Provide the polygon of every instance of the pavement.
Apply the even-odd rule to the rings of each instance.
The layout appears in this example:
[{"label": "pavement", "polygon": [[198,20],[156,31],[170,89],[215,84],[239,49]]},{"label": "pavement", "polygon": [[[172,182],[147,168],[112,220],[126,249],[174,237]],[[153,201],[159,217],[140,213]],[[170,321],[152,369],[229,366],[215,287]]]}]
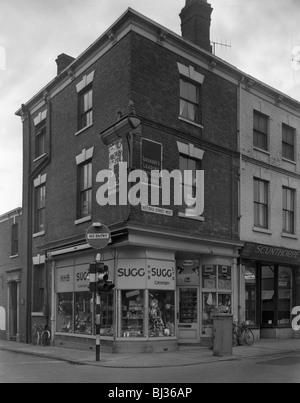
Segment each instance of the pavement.
[{"label": "pavement", "polygon": [[100,353],[100,361],[96,361],[95,352],[66,348],[62,347],[42,346],[33,346],[29,344],[10,341],[0,340],[0,350],[59,360],[79,365],[92,365],[115,368],[144,368],[167,367],[188,366],[225,361],[230,361],[246,359],[285,355],[285,354],[300,353],[300,339],[286,339],[282,340],[266,339],[262,339],[255,342],[253,346],[241,346],[233,347],[232,355],[215,356],[213,350],[206,347],[194,346],[180,346],[177,351],[169,352],[125,354]]}]

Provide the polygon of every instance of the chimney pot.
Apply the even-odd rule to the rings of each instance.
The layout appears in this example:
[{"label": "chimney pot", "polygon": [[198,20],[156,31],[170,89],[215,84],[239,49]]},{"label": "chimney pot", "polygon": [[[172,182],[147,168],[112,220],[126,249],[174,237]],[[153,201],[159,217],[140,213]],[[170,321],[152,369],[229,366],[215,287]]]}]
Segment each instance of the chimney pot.
[{"label": "chimney pot", "polygon": [[181,21],[182,37],[190,41],[208,51],[212,53],[212,49],[210,41],[210,34],[211,14],[213,10],[210,4],[205,0],[186,0],[185,7],[181,11],[180,15]]},{"label": "chimney pot", "polygon": [[59,55],[55,61],[56,61],[57,67],[57,75],[58,75],[67,67],[76,59],[64,53],[63,53]]}]

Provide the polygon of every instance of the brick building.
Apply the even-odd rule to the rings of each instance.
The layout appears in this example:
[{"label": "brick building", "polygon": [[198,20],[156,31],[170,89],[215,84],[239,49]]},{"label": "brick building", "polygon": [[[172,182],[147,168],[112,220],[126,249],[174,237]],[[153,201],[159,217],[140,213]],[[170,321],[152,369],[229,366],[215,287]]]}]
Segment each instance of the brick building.
[{"label": "brick building", "polygon": [[[212,314],[215,308],[233,314],[234,319],[241,319],[246,296],[245,265],[238,260],[245,241],[250,241],[246,222],[252,218],[248,211],[239,210],[239,202],[249,202],[240,190],[247,188],[247,172],[244,163],[258,163],[254,156],[247,160],[241,140],[246,141],[246,131],[241,132],[241,127],[252,109],[245,99],[252,94],[239,84],[250,77],[212,54],[209,37],[212,8],[206,0],[187,0],[181,14],[182,37],[130,9],[76,59],[64,54],[57,58],[57,76],[16,112],[23,120],[24,154],[24,179],[23,221],[28,234],[25,259],[31,292],[28,327],[33,322],[49,323],[53,344],[85,348],[94,348],[94,302],[89,291],[87,275],[90,262],[94,261],[97,253],[86,241],[86,230],[96,223],[106,224],[110,229],[111,241],[101,252],[101,258],[109,269],[109,275],[116,285],[114,291],[102,294],[101,345],[111,351],[159,351],[175,349],[178,343],[196,343],[210,346],[212,334]],[[151,185],[138,175],[138,169],[147,173],[164,170],[168,173],[182,173],[178,181],[170,179],[170,198],[155,200],[154,196],[163,195],[166,183],[163,178],[153,176]],[[115,182],[107,180],[104,169],[114,173]],[[191,212],[190,199],[196,195],[196,211]],[[185,171],[192,172],[192,181],[183,175]],[[204,177],[196,177],[196,171],[204,171]],[[191,196],[177,201],[188,192]],[[238,186],[241,173],[242,186]]]},{"label": "brick building", "polygon": [[22,232],[22,209],[18,208],[0,216],[0,338],[19,341],[26,341],[26,311],[27,289],[26,274],[22,262],[22,244],[20,235]]},{"label": "brick building", "polygon": [[300,268],[299,215],[300,211],[299,196],[300,185],[299,154],[300,103],[256,80],[241,79],[239,90],[241,173],[241,202],[240,219],[241,227],[240,238],[246,243],[241,251],[242,288],[246,294],[242,293],[241,316],[258,329],[260,337],[280,338],[296,336],[291,327],[291,309],[300,304]]}]

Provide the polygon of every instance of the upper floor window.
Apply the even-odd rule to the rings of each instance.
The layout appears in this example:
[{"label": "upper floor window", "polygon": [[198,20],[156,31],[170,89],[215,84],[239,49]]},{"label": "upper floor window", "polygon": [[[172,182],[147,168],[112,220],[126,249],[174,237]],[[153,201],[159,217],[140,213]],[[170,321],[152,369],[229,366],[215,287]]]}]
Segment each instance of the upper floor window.
[{"label": "upper floor window", "polygon": [[19,228],[18,223],[16,223],[12,225],[11,230],[11,255],[14,256],[18,255],[19,247]]},{"label": "upper floor window", "polygon": [[35,188],[35,211],[34,215],[35,225],[34,225],[36,233],[41,232],[45,230],[45,191],[46,189],[45,184],[43,184]]},{"label": "upper floor window", "polygon": [[93,124],[93,93],[92,84],[94,76],[94,71],[89,74],[84,76],[83,77],[80,82],[76,85],[76,89],[78,94],[78,130],[81,130]]},{"label": "upper floor window", "polygon": [[194,123],[201,124],[202,119],[201,112],[201,90],[204,79],[204,76],[195,70],[193,66],[188,66],[177,63],[178,68],[180,76],[180,104],[179,117],[184,120],[185,119],[189,121]]},{"label": "upper floor window", "polygon": [[287,125],[283,124],[282,127],[282,157],[290,160],[293,161],[295,160],[295,129]]},{"label": "upper floor window", "polygon": [[199,96],[200,90],[199,86],[185,79],[181,78],[180,81],[180,116],[187,119],[195,122],[200,124],[200,111]]},{"label": "upper floor window", "polygon": [[87,216],[91,215],[92,209],[92,164],[91,160],[78,165],[78,218],[83,218]]},{"label": "upper floor window", "polygon": [[260,113],[261,112],[254,111],[253,118],[253,146],[267,151],[268,149],[268,127],[269,117]]},{"label": "upper floor window", "polygon": [[44,122],[40,124],[36,127],[35,138],[35,158],[37,158],[45,154],[46,148],[46,123],[44,120]]},{"label": "upper floor window", "polygon": [[93,105],[93,92],[92,88],[90,88],[79,94],[79,129],[82,129],[93,124],[93,113],[92,109]]},{"label": "upper floor window", "polygon": [[283,217],[283,229],[282,227],[283,232],[293,234],[295,233],[294,222],[295,224],[295,191],[296,190],[285,187],[283,187],[283,211],[282,209]]},{"label": "upper floor window", "polygon": [[268,227],[268,186],[269,186],[268,182],[255,178],[254,179],[254,226],[267,229]]}]

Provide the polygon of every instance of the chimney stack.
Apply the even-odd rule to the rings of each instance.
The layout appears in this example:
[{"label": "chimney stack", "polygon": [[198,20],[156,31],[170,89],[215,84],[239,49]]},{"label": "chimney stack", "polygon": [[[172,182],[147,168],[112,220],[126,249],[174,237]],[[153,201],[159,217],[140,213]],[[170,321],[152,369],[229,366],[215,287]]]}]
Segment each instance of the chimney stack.
[{"label": "chimney stack", "polygon": [[181,22],[182,37],[190,41],[204,49],[212,53],[212,48],[210,42],[210,34],[211,14],[213,9],[209,3],[205,0],[186,0],[185,7],[182,9],[180,14]]},{"label": "chimney stack", "polygon": [[57,65],[57,75],[58,75],[68,66],[76,59],[66,54],[63,53],[59,55],[55,61],[56,61]]}]

